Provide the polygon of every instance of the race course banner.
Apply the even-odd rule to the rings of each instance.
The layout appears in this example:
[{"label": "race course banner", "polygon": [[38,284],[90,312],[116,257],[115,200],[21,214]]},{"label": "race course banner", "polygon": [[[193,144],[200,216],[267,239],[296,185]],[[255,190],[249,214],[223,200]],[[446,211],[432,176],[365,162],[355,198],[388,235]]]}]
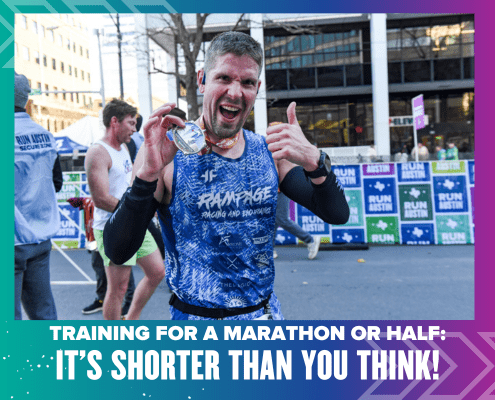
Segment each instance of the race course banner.
[{"label": "race course banner", "polygon": [[[420,245],[474,244],[474,160],[392,163],[349,165],[336,165],[332,168],[344,189],[350,212],[349,220],[344,226],[334,226],[325,223],[304,208],[291,202],[291,206],[296,210],[293,219],[304,229],[314,235],[320,236],[323,243],[364,243]],[[277,241],[276,244],[293,244],[298,239],[279,228],[278,235],[286,240]]]}]

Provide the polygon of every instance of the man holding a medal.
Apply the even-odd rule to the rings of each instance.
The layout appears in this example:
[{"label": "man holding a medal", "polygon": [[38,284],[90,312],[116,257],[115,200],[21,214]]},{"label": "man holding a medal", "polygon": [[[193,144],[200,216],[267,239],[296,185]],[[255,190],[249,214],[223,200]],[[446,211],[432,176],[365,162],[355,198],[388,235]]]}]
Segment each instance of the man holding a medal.
[{"label": "man holding a medal", "polygon": [[[173,292],[170,304],[171,319],[183,320],[206,319],[243,320],[266,319],[283,319],[280,304],[273,290],[275,272],[273,258],[273,237],[278,188],[290,198],[307,208],[328,223],[343,224],[348,221],[349,211],[344,192],[331,168],[329,157],[307,141],[297,121],[294,102],[287,109],[288,122],[268,127],[266,138],[242,128],[254,104],[259,86],[263,57],[261,46],[251,36],[238,32],[225,32],[215,38],[208,49],[204,69],[197,73],[199,91],[204,94],[202,115],[193,125],[169,114],[176,104],[165,104],[153,113],[144,127],[145,141],[136,159],[133,185],[125,194],[117,209],[107,223],[104,232],[105,249],[109,258],[116,264],[123,264],[140,246],[150,219],[158,211],[165,247],[166,280]],[[204,131],[205,142],[198,138],[198,131]]]}]

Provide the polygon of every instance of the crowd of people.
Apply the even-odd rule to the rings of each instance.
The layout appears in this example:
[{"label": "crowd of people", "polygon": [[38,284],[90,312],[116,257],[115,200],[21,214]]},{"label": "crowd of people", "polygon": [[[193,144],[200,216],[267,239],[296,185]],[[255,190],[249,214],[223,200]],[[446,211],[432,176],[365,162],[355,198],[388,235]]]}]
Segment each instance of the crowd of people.
[{"label": "crowd of people", "polygon": [[394,162],[402,162],[415,161],[417,156],[418,161],[425,161],[433,159],[440,160],[459,160],[459,151],[454,141],[448,141],[447,144],[447,149],[440,145],[435,146],[435,152],[432,156],[427,146],[420,142],[412,149],[410,153],[408,148],[406,144],[402,145],[399,150],[398,148],[394,155]]}]

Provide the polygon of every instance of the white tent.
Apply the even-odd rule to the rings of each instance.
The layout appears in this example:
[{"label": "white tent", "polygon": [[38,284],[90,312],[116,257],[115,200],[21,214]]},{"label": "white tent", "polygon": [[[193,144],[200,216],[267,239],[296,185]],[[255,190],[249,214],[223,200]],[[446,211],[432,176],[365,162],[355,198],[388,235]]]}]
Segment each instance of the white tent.
[{"label": "white tent", "polygon": [[102,122],[99,118],[91,116],[86,116],[68,127],[54,134],[55,138],[66,136],[76,143],[89,147],[96,141],[102,138],[104,134],[104,127]]}]

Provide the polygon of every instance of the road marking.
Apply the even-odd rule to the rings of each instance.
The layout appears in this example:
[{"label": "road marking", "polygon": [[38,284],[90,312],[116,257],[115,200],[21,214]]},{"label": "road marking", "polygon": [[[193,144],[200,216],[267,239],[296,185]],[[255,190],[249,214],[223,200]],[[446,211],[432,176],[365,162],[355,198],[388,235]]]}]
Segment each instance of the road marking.
[{"label": "road marking", "polygon": [[95,285],[96,283],[96,281],[51,281],[51,285]]},{"label": "road marking", "polygon": [[85,277],[88,281],[92,283],[94,282],[72,259],[65,254],[65,253],[52,239],[51,241],[53,246],[57,249],[64,258]]}]

